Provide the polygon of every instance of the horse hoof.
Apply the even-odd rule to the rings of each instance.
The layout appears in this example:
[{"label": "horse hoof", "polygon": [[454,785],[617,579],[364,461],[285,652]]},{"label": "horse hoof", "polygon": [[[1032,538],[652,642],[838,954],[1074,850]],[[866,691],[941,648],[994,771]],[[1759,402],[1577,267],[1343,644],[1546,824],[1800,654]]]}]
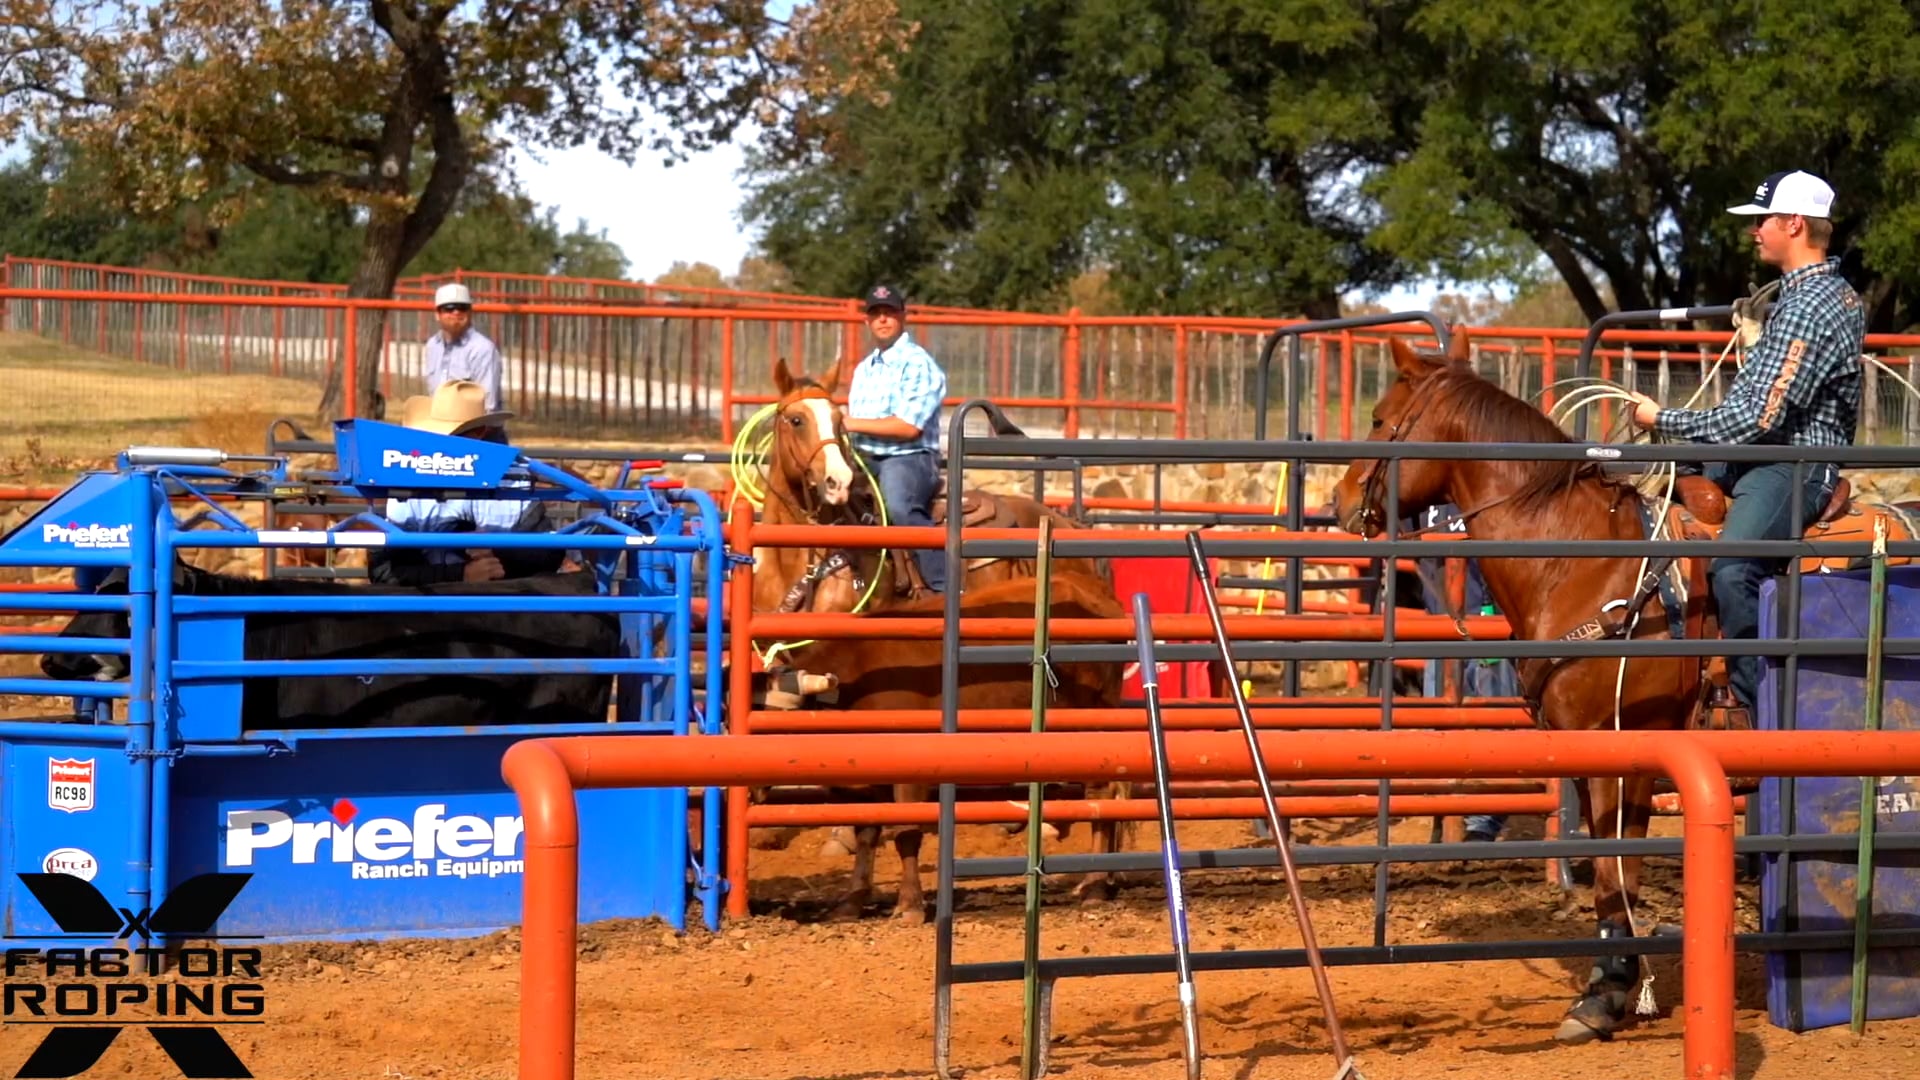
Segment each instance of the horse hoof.
[{"label": "horse hoof", "polygon": [[847,842],[851,839],[847,834],[848,830],[836,827],[822,846],[819,853],[822,857],[851,857],[854,853],[853,847]]},{"label": "horse hoof", "polygon": [[1610,1038],[1609,1034],[1597,1031],[1579,1020],[1570,1017],[1562,1021],[1554,1036],[1556,1042],[1568,1046],[1582,1045],[1597,1040]]},{"label": "horse hoof", "polygon": [[826,917],[826,921],[833,923],[842,923],[858,921],[861,917],[864,903],[856,900],[848,900],[841,903],[831,910]]},{"label": "horse hoof", "polygon": [[1115,884],[1109,880],[1084,882],[1073,889],[1071,894],[1075,901],[1082,904],[1088,904],[1106,902],[1113,900],[1117,891]]},{"label": "horse hoof", "polygon": [[[1610,1040],[1615,1027],[1624,1016],[1625,992],[1614,991],[1607,993],[1589,993],[1575,1003],[1555,1034],[1555,1040],[1565,1045],[1579,1045],[1595,1040]],[[1611,999],[1618,999],[1618,1005]]]},{"label": "horse hoof", "polygon": [[897,909],[893,917],[903,925],[910,926],[922,926],[926,924],[927,918],[923,907],[915,906]]}]

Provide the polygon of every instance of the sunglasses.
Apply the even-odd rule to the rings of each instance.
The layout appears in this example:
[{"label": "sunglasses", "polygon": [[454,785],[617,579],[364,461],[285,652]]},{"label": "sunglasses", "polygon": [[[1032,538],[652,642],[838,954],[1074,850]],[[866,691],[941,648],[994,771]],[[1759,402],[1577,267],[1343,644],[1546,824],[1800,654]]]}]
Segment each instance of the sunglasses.
[{"label": "sunglasses", "polygon": [[437,311],[441,313],[468,312],[471,310],[470,305],[464,305],[455,304],[437,307]]}]

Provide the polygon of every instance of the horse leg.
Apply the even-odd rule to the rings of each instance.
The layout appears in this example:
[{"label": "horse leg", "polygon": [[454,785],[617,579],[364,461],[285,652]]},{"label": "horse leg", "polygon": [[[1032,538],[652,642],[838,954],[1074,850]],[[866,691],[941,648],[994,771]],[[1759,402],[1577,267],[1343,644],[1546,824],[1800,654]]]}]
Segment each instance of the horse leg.
[{"label": "horse leg", "polygon": [[[920,827],[909,825],[897,830],[894,839],[894,847],[900,861],[899,888],[894,917],[909,925],[923,925],[926,920],[926,904],[922,886],[919,856],[923,833]],[[929,791],[922,785],[895,785],[895,801],[903,803],[915,803],[927,801]]]},{"label": "horse leg", "polygon": [[856,842],[849,891],[828,916],[829,921],[851,921],[860,918],[865,904],[871,895],[874,854],[880,835],[880,827],[870,825],[857,827],[853,831]]},{"label": "horse leg", "polygon": [[[1115,899],[1118,891],[1118,881],[1110,871],[1094,870],[1085,875],[1070,893],[1074,899],[1082,903]],[[1096,819],[1090,823],[1093,851],[1098,854],[1112,854],[1121,850],[1124,843],[1123,830],[1130,834],[1130,823],[1117,822],[1111,819]],[[1089,799],[1098,798],[1125,799],[1132,796],[1132,784],[1124,782],[1089,787],[1086,793]]]},{"label": "horse leg", "polygon": [[[1598,1039],[1607,1040],[1625,1019],[1628,1001],[1641,972],[1640,957],[1633,955],[1596,957],[1586,989],[1569,1010],[1554,1038],[1563,1044],[1576,1045]],[[1594,858],[1594,905],[1599,937],[1604,940],[1634,937],[1630,911],[1636,896],[1640,858],[1615,856]],[[1590,837],[1615,838],[1622,834],[1617,817],[1623,793],[1619,779],[1591,779],[1580,782]],[[1629,780],[1624,793],[1629,801],[1625,834],[1637,833],[1644,835],[1646,824],[1645,810],[1651,791],[1651,781]]]}]

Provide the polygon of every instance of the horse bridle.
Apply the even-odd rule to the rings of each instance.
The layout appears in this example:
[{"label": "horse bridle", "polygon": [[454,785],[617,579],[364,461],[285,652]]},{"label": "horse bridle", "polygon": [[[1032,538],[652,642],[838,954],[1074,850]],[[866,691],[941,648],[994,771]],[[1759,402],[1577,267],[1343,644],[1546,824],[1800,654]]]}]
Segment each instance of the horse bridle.
[{"label": "horse bridle", "polygon": [[[826,551],[789,590],[776,610],[782,613],[796,612],[807,603],[821,581],[843,570],[850,570],[854,576],[853,586],[856,592],[863,591],[867,585],[860,576],[855,555],[845,548]],[[829,447],[837,446],[851,459],[855,452],[841,430],[836,416],[830,435],[819,438],[801,463],[803,473],[811,468],[814,461]],[[817,511],[797,504],[783,491],[770,485],[769,489],[797,516],[813,524],[818,524]],[[822,388],[808,386],[794,402],[817,398],[832,404],[831,398]]]},{"label": "horse bridle", "polygon": [[[1384,532],[1386,528],[1384,501],[1384,473],[1388,458],[1373,458],[1361,480],[1361,505],[1358,522],[1363,531],[1368,524],[1376,525]],[[1397,539],[1414,539],[1432,532],[1450,531],[1453,525],[1470,521],[1473,517],[1513,499],[1516,493],[1510,492],[1482,502],[1429,525],[1397,534]],[[1394,423],[1385,442],[1400,441],[1403,427],[1410,434],[1413,424],[1431,401],[1430,396],[1419,400],[1413,409]],[[1380,488],[1380,499],[1374,496],[1376,485]]]}]

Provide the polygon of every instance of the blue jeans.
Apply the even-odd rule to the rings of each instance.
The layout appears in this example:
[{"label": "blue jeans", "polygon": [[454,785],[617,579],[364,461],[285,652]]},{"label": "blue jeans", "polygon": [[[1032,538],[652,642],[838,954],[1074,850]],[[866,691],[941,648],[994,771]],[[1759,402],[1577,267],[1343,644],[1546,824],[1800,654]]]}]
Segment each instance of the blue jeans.
[{"label": "blue jeans", "polygon": [[[931,504],[938,482],[938,468],[935,454],[927,451],[884,456],[868,455],[867,462],[878,484],[890,524],[906,526],[932,526]],[[931,589],[943,592],[946,584],[944,549],[922,549],[913,552],[922,576]]]},{"label": "blue jeans", "polygon": [[[1513,697],[1519,695],[1518,680],[1511,660],[1500,660],[1490,663],[1475,659],[1462,662],[1461,690],[1464,697]],[[1464,822],[1466,833],[1497,837],[1506,824],[1507,815],[1467,815]],[[1443,688],[1442,660],[1429,660],[1426,664],[1424,694],[1430,697],[1439,697]]]},{"label": "blue jeans", "polygon": [[[1833,491],[1837,473],[1831,465],[1807,465],[1801,501],[1801,521],[1791,521],[1790,493],[1794,466],[1785,462],[1749,466],[1715,465],[1706,472],[1733,497],[1721,534],[1723,540],[1785,540],[1798,538],[1819,514]],[[1730,640],[1756,638],[1759,624],[1759,590],[1764,579],[1787,571],[1788,560],[1726,557],[1712,559],[1709,573],[1723,638]],[[1756,656],[1728,657],[1729,686],[1741,703],[1754,710],[1765,658]]]}]

